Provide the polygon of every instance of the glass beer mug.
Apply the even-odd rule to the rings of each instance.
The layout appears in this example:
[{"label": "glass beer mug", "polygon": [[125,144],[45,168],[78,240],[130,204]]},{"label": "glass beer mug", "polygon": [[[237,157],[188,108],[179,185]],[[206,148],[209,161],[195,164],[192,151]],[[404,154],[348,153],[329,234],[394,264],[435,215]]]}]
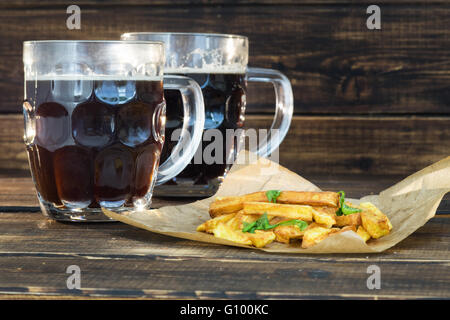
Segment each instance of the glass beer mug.
[{"label": "glass beer mug", "polygon": [[[125,210],[141,210],[149,207],[154,185],[163,183],[172,179],[188,164],[201,140],[204,123],[204,108],[201,90],[197,83],[185,77],[163,75],[165,57],[163,42],[131,41],[26,41],[23,48],[23,57],[25,76],[25,100],[23,106],[25,129],[24,137],[32,175],[43,213],[53,219],[67,221],[108,221],[108,217],[102,214],[102,207],[118,212]],[[166,106],[163,93],[164,88],[177,91],[182,97],[184,122],[180,140],[164,164],[159,165],[165,136]]]},{"label": "glass beer mug", "polygon": [[[155,188],[155,194],[167,196],[208,196],[214,194],[243,145],[244,139],[239,137],[227,140],[229,131],[243,129],[245,117],[247,81],[272,83],[275,91],[275,115],[270,130],[255,149],[251,150],[264,157],[270,155],[282,142],[289,128],[293,112],[293,96],[290,82],[283,74],[276,70],[248,67],[248,37],[236,35],[184,33],[164,33],[138,32],[122,34],[121,39],[134,41],[138,40],[161,41],[165,43],[166,53],[165,74],[188,76],[196,81],[202,89],[205,106],[205,130],[201,145],[193,160],[183,171],[170,181]],[[167,157],[176,142],[171,135],[182,126],[183,119],[182,108],[182,98],[179,93],[173,90],[164,90],[167,106],[166,143],[163,149],[163,159]],[[221,155],[213,155],[214,161],[205,159],[209,150],[208,146],[218,133],[223,136]]]}]

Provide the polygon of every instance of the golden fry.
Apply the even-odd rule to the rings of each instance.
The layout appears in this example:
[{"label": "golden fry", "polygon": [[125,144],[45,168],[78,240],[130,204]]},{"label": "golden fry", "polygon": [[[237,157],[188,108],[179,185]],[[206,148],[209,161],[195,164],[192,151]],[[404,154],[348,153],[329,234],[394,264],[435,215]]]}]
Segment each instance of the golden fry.
[{"label": "golden fry", "polygon": [[[227,222],[225,223],[228,225],[234,230],[242,230],[243,228],[243,222],[251,223],[257,220],[262,216],[258,215],[249,215],[245,214],[243,210],[240,210],[234,217]],[[269,222],[270,221],[270,217],[268,217]]]},{"label": "golden fry", "polygon": [[244,202],[254,201],[259,202],[269,202],[264,192],[258,192],[250,194],[241,196],[235,196],[217,197],[214,202],[210,204],[209,212],[210,216],[214,218],[220,215],[236,212],[242,209]]},{"label": "golden fry", "polygon": [[[309,206],[327,206],[336,208],[338,206],[339,196],[336,192],[314,192],[292,191],[282,191],[277,199],[277,203],[284,204],[311,205]],[[236,212],[242,209],[244,202],[269,202],[265,191],[257,192],[241,196],[237,196],[217,197],[215,201],[210,206],[209,213],[212,218],[225,214]]]},{"label": "golden fry", "polygon": [[275,234],[271,231],[266,231],[256,230],[255,233],[245,233],[239,230],[234,229],[229,224],[219,223],[213,231],[214,235],[219,238],[227,240],[246,245],[252,245],[258,248],[263,247],[271,243],[275,238]]},{"label": "golden fry", "polygon": [[266,231],[256,230],[255,233],[245,233],[255,247],[260,248],[265,246],[269,244],[274,241],[276,237],[273,231]]},{"label": "golden fry", "polygon": [[213,233],[213,231],[217,226],[220,223],[226,223],[236,215],[236,213],[231,213],[233,214],[223,215],[209,220],[205,222],[197,227],[197,231],[201,232],[203,231],[204,232]]},{"label": "golden fry", "polygon": [[[282,191],[276,201],[277,203],[288,204],[308,205],[313,206],[325,206],[338,207],[339,199],[339,195],[334,192],[317,192],[295,191]],[[253,193],[243,196],[243,202],[268,202],[267,196],[265,191]]]},{"label": "golden fry", "polygon": [[319,226],[313,226],[315,227],[308,228],[305,232],[302,239],[302,248],[308,248],[318,243],[323,240],[331,234],[334,233],[338,232],[340,230],[337,228],[332,228],[330,229]]},{"label": "golden fry", "polygon": [[237,212],[242,209],[243,202],[242,201],[240,196],[231,196],[229,197],[224,197],[216,198],[216,200],[210,204],[209,211],[210,216],[213,218],[217,217],[221,215]]},{"label": "golden fry", "polygon": [[356,233],[366,242],[371,238],[370,234],[361,226],[359,226]]},{"label": "golden fry", "polygon": [[335,217],[336,221],[335,225],[338,227],[353,226],[357,226],[361,225],[361,215],[358,211],[358,213],[354,213],[349,215],[345,215],[337,216]]},{"label": "golden fry", "polygon": [[248,245],[252,245],[252,241],[251,240],[247,235],[247,234],[237,230],[234,230],[229,226],[225,224],[221,223],[220,223],[214,228],[213,233],[215,237],[235,242],[241,244]]},{"label": "golden fry", "polygon": [[361,217],[362,225],[366,231],[370,234],[371,237],[376,239],[389,234],[390,230],[392,229],[392,225],[389,220],[387,216],[384,214],[370,202],[360,203],[359,207],[363,210],[361,213]]},{"label": "golden fry", "polygon": [[292,219],[297,219],[305,221],[312,221],[314,209],[309,206],[298,205],[282,204],[267,203],[259,202],[244,202],[243,208],[244,214],[262,214],[266,213],[272,216],[279,216]]},{"label": "golden fry", "polygon": [[283,191],[277,199],[277,202],[281,203],[296,204],[300,204],[314,206],[325,206],[338,207],[339,197],[338,193],[332,192],[310,192],[288,191]]},{"label": "golden fry", "polygon": [[314,207],[313,216],[313,220],[318,223],[326,226],[326,228],[331,228],[335,223],[336,225],[336,216],[335,212],[336,210],[335,208],[323,207]]},{"label": "golden fry", "polygon": [[291,225],[287,225],[285,226],[279,226],[274,229],[274,233],[276,237],[276,241],[284,243],[289,244],[291,239],[300,239],[304,236],[304,231],[301,231],[297,226]]},{"label": "golden fry", "polygon": [[357,229],[356,226],[345,226],[345,227],[338,229],[340,228],[335,228],[333,229],[338,231],[335,233],[342,233],[348,231],[354,231],[356,234]]},{"label": "golden fry", "polygon": [[[197,231],[212,233],[216,237],[246,245],[252,245],[258,248],[264,247],[274,241],[289,244],[292,239],[301,239],[303,248],[311,247],[333,234],[349,231],[354,231],[366,242],[371,238],[379,238],[389,233],[392,227],[388,217],[372,204],[368,202],[358,205],[354,205],[346,201],[347,206],[361,209],[361,212],[348,215],[337,216],[336,211],[339,205],[339,194],[332,192],[312,192],[282,191],[277,199],[276,203],[269,203],[265,192],[257,192],[240,196],[217,197],[210,205],[209,212],[212,218],[197,227]],[[272,229],[262,230],[257,230],[253,233],[243,232],[244,222],[251,223],[261,218],[265,213],[271,225],[284,221],[294,219],[302,220],[310,223],[303,232],[297,225],[282,225]]]}]

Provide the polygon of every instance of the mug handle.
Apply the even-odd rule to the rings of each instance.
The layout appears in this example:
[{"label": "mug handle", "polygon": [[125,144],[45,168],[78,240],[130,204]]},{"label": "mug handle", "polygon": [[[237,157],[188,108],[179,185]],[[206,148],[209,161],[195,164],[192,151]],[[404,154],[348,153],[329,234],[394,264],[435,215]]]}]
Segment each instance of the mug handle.
[{"label": "mug handle", "polygon": [[275,91],[275,116],[267,136],[263,137],[256,150],[256,154],[262,157],[268,157],[276,149],[277,149],[285,137],[289,129],[291,123],[294,107],[294,101],[292,89],[290,82],[286,76],[277,70],[260,68],[248,68],[247,73],[247,81],[252,82],[272,83]]},{"label": "mug handle", "polygon": [[163,89],[179,90],[182,97],[184,114],[181,132],[177,143],[173,149],[169,158],[164,163],[159,166],[156,185],[163,184],[177,175],[189,164],[201,142],[204,128],[205,117],[203,96],[200,86],[193,80],[187,77],[171,75],[164,75]]}]

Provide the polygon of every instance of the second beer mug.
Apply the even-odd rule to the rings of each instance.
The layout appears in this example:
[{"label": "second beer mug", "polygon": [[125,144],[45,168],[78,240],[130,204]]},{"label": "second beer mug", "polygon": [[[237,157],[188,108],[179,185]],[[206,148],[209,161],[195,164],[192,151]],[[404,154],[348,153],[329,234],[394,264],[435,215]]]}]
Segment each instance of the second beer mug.
[{"label": "second beer mug", "polygon": [[[258,68],[248,68],[248,37],[233,35],[185,33],[163,33],[141,32],[123,34],[121,40],[140,40],[161,41],[165,43],[166,53],[165,73],[190,77],[196,81],[202,89],[205,106],[205,129],[201,146],[191,163],[177,177],[155,189],[155,194],[167,196],[206,196],[214,194],[243,144],[243,139],[238,137],[229,140],[229,132],[244,127],[247,81],[273,83],[276,98],[275,109],[275,116],[270,129],[254,151],[261,156],[268,156],[280,145],[289,128],[293,112],[293,95],[289,80],[280,71]],[[171,133],[182,127],[183,117],[182,96],[176,91],[166,89],[164,93],[167,103],[166,141],[163,151],[163,158],[167,157],[176,142]],[[221,143],[221,149],[210,147],[211,143]],[[215,141],[218,134],[222,136],[220,141]]]},{"label": "second beer mug", "polygon": [[[191,159],[201,139],[204,122],[204,112],[202,94],[198,85],[189,78],[174,76],[163,76],[164,58],[164,48],[162,42],[126,41],[32,41],[24,43],[23,59],[25,70],[25,101],[23,105],[25,124],[25,140],[32,174],[43,213],[54,219],[70,221],[98,221],[109,220],[102,213],[101,207],[116,211],[149,208],[154,185],[168,181],[181,171]],[[179,142],[163,165],[159,165],[164,138],[166,105],[163,94],[163,88],[179,91],[183,98],[183,116],[185,120]]]}]

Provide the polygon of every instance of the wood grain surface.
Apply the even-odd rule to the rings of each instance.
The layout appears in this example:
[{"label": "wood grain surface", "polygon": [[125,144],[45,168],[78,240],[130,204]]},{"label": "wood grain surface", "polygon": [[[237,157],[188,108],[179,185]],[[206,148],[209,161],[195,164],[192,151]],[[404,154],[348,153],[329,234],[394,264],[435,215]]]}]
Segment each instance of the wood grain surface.
[{"label": "wood grain surface", "polygon": [[[398,182],[404,177],[396,176],[378,176],[354,175],[316,175],[308,176],[308,179],[324,191],[333,191],[344,190],[349,198],[360,198],[367,195],[377,194]],[[31,212],[39,212],[40,210],[35,188],[31,177],[0,177],[0,212],[20,212],[24,211]],[[192,197],[177,198],[169,197],[156,197],[154,196],[152,200],[152,208],[157,208],[169,205],[182,205],[200,199]],[[443,214],[450,214],[450,193],[441,203],[438,211]]]},{"label": "wood grain surface", "polygon": [[[117,222],[101,223],[63,223],[50,220],[43,216],[38,208],[31,178],[0,178],[0,299],[100,299],[104,298],[159,299],[346,299],[401,299],[424,298],[450,298],[450,276],[448,266],[450,262],[449,237],[450,216],[448,209],[440,210],[439,214],[395,247],[378,254],[340,254],[312,255],[274,254],[239,248],[197,242],[160,235]],[[367,190],[382,190],[390,181],[378,177],[370,180],[370,186],[354,175],[349,175],[333,180],[318,177],[313,180],[326,189],[333,189],[340,184],[345,185],[348,196],[356,197]],[[367,289],[367,268],[372,265],[380,266],[382,274],[382,288],[376,291]],[[81,270],[81,290],[69,290],[66,285],[67,276],[66,267],[77,264]],[[154,199],[155,206],[179,204],[193,199]]]},{"label": "wood grain surface", "polygon": [[[386,1],[382,8],[382,30],[371,31],[365,27],[367,2],[343,1],[322,1],[318,4],[312,1],[284,1],[280,3],[265,1],[230,2],[222,1],[157,1],[150,4],[144,1],[79,1],[82,12],[82,30],[68,30],[65,23],[67,2],[61,1],[33,1],[4,1],[0,6],[0,112],[20,112],[23,93],[22,41],[49,39],[118,39],[121,33],[136,31],[164,31],[209,32],[242,34],[248,36],[250,41],[250,64],[254,66],[279,69],[289,77],[293,85],[295,100],[295,113],[302,114],[449,114],[448,89],[450,85],[449,52],[449,29],[450,3],[443,1],[428,2],[426,6],[416,1]],[[260,113],[273,109],[273,91],[256,87],[250,88],[248,98],[251,112]]]},{"label": "wood grain surface", "polygon": [[[280,147],[279,154],[280,164],[306,177],[319,174],[333,176],[342,174],[407,176],[447,156],[450,149],[450,118],[444,117],[397,117],[327,116],[294,116],[288,135]],[[27,175],[29,170],[28,161],[23,141],[23,120],[21,115],[0,115],[0,176]],[[246,121],[246,127],[260,129],[269,128],[273,116],[265,115],[249,115]]]},{"label": "wood grain surface", "polygon": [[[13,213],[0,213],[0,298],[7,298],[12,294],[25,299],[33,296],[108,297],[117,297],[161,299],[209,298],[255,299],[342,298],[374,299],[379,298],[450,298],[450,275],[448,271],[450,256],[448,249],[450,242],[448,231],[450,220],[450,215],[438,216],[401,243],[383,253],[367,255],[295,255],[269,254],[251,250],[201,243],[159,235],[119,223],[87,224],[75,224],[61,223],[45,219],[40,213],[17,212]],[[69,290],[66,286],[66,268],[70,265],[78,265],[82,271],[82,290]],[[367,290],[367,267],[375,263],[382,271],[382,290]]]}]

